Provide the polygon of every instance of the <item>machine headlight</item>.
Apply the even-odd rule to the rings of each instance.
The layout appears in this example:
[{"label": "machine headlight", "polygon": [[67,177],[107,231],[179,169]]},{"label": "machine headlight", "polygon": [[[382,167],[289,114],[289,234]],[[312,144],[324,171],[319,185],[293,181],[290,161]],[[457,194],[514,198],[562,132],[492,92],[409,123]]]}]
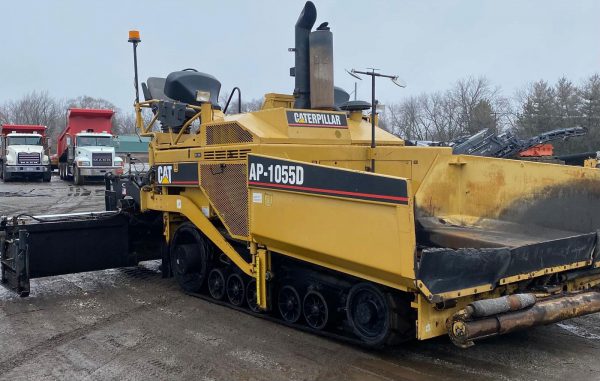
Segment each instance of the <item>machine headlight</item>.
[{"label": "machine headlight", "polygon": [[114,166],[118,166],[123,167],[124,165],[124,164],[123,160],[119,157],[115,157]]},{"label": "machine headlight", "polygon": [[77,163],[77,165],[81,167],[90,166],[90,161],[84,160],[78,160]]},{"label": "machine headlight", "polygon": [[7,156],[7,157],[6,161],[7,165],[14,165],[18,164],[16,162],[16,157],[12,156]]},{"label": "machine headlight", "polygon": [[43,155],[42,162],[44,165],[49,164],[49,157],[47,155]]},{"label": "machine headlight", "polygon": [[196,93],[196,101],[199,102],[210,102],[210,92],[208,91],[197,90]]}]

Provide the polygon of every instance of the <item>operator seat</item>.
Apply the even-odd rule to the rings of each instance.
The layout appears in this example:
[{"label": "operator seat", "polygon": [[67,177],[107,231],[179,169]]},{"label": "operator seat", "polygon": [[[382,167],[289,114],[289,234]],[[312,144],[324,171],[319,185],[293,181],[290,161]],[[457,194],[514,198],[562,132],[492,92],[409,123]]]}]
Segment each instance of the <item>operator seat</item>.
[{"label": "operator seat", "polygon": [[147,79],[147,83],[142,83],[142,88],[145,100],[148,101],[152,99],[168,101],[174,101],[165,95],[164,90],[166,78],[154,77],[150,77]]}]

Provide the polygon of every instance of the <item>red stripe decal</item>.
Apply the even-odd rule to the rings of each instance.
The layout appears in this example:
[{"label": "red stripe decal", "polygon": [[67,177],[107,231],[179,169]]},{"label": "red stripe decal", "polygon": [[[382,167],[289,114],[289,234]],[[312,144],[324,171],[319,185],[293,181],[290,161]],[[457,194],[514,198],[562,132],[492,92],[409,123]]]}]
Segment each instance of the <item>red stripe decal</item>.
[{"label": "red stripe decal", "polygon": [[171,184],[198,184],[198,181],[172,181]]},{"label": "red stripe decal", "polygon": [[390,196],[374,194],[354,192],[347,191],[326,189],[306,187],[290,185],[278,184],[267,183],[261,182],[249,181],[248,184],[251,185],[265,186],[286,189],[300,190],[316,192],[327,193],[350,196],[365,197],[377,199],[390,200],[408,202],[408,197]]}]

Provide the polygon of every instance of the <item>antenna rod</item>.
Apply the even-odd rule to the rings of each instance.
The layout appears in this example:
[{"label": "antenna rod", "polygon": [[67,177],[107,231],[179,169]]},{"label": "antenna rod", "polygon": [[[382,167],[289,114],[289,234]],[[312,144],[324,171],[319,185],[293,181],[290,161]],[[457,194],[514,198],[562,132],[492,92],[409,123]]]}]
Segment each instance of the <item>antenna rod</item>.
[{"label": "antenna rod", "polygon": [[137,54],[137,46],[141,41],[140,35],[139,31],[135,30],[131,30],[129,33],[129,37],[128,42],[133,43],[134,66],[134,83],[136,94],[135,103],[138,104],[139,102],[139,92],[138,77]]},{"label": "antenna rod", "polygon": [[[374,154],[373,150],[376,148],[375,129],[376,105],[377,107],[376,94],[375,90],[376,86],[376,77],[382,77],[391,79],[395,84],[399,77],[392,75],[387,75],[374,72],[379,69],[372,68],[368,68],[372,71],[359,71],[353,69],[347,73],[353,76],[360,79],[356,74],[361,74],[371,76],[372,80],[372,88],[371,111],[371,144],[372,154]],[[375,173],[375,160],[372,155],[371,162],[371,166],[370,171]]]},{"label": "antenna rod", "polygon": [[[376,84],[375,75],[375,69],[372,69],[373,76],[371,76],[372,80],[372,99],[371,122],[371,148],[374,149],[376,148],[375,129],[376,104],[376,93],[375,88]],[[375,173],[375,160],[372,155],[371,162],[371,172]]]}]

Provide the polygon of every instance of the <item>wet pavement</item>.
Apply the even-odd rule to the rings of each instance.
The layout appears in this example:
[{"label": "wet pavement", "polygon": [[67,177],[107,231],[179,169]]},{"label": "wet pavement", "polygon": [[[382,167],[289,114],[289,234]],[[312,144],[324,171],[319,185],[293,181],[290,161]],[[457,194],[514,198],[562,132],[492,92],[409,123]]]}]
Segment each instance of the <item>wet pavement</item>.
[{"label": "wet pavement", "polygon": [[12,181],[5,183],[0,180],[0,215],[13,215],[23,213],[34,215],[95,211],[104,209],[104,185],[101,180],[80,186],[75,186],[71,182],[63,181],[57,176],[53,176],[50,183],[39,181],[28,182],[22,181]]},{"label": "wet pavement", "polygon": [[[216,380],[562,380],[600,380],[600,315],[593,315],[479,342],[473,348],[462,350],[455,347],[445,338],[409,343],[397,348],[380,351],[369,351],[295,330],[182,294],[173,280],[161,278],[156,260],[135,268],[117,269],[33,280],[30,298],[20,298],[0,288],[0,379],[13,380],[49,379]],[[104,206],[102,183],[77,187],[54,177],[51,183],[0,183],[0,215],[29,214],[51,214],[102,210]]]}]

